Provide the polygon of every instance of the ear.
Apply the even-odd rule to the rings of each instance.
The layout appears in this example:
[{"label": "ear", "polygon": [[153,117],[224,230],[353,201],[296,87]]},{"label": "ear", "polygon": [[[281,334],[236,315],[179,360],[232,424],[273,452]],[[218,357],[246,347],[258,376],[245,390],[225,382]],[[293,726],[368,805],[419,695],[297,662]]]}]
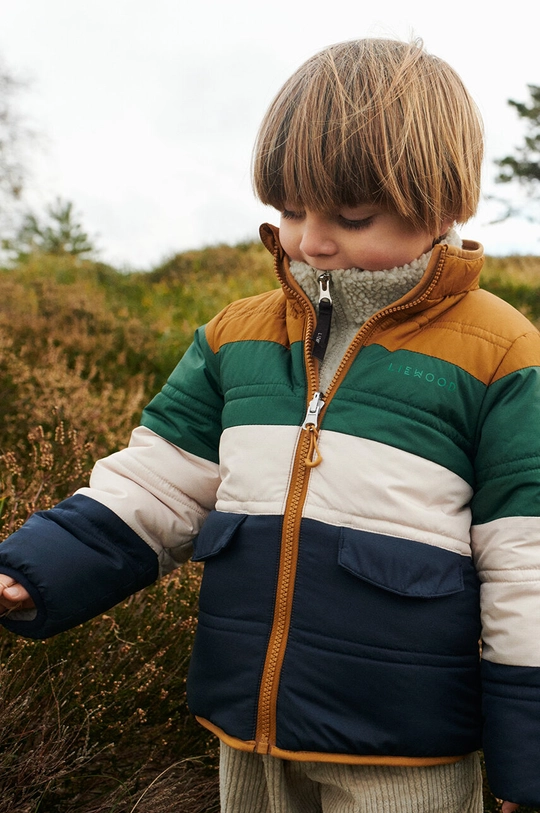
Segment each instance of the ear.
[{"label": "ear", "polygon": [[449,230],[455,223],[454,219],[450,218],[446,218],[441,224],[440,236],[441,235],[445,235]]}]

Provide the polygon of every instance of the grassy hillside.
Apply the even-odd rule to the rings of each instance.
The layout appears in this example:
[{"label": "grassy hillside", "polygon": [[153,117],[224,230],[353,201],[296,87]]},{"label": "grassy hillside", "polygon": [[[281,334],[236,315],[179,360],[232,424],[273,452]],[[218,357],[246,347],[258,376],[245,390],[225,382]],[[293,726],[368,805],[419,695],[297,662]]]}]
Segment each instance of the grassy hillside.
[{"label": "grassy hillside", "polygon": [[[161,385],[190,342],[194,330],[230,301],[275,287],[271,258],[261,245],[247,244],[234,247],[223,246],[180,254],[149,273],[122,274],[103,264],[40,256],[0,275],[0,534],[3,539],[35,510],[49,507],[85,483],[93,460],[124,446],[144,404]],[[45,642],[27,642],[0,632],[0,813],[132,812],[156,813],[174,808],[189,813],[216,811],[215,741],[189,717],[183,698],[187,663],[195,622],[199,569],[191,564],[181,572],[137,595],[97,620]],[[512,303],[540,326],[540,258],[523,257],[487,260],[483,285]],[[494,800],[488,795],[485,809],[496,810]]]},{"label": "grassy hillside", "polygon": [[527,316],[536,326],[540,329],[540,257],[518,256],[505,258],[499,257],[488,257],[481,277],[481,285],[485,288],[511,304]]}]

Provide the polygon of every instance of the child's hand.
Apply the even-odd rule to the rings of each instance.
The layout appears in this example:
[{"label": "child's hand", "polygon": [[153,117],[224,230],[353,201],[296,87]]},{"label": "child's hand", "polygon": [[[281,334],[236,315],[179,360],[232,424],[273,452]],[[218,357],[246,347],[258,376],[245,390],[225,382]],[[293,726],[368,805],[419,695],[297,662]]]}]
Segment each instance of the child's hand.
[{"label": "child's hand", "polygon": [[35,608],[35,604],[26,589],[12,578],[4,574],[0,574],[0,615],[5,614],[15,609],[31,609]]},{"label": "child's hand", "polygon": [[502,813],[513,813],[513,811],[517,810],[519,806],[518,804],[513,803],[506,801],[504,801],[501,809]]}]

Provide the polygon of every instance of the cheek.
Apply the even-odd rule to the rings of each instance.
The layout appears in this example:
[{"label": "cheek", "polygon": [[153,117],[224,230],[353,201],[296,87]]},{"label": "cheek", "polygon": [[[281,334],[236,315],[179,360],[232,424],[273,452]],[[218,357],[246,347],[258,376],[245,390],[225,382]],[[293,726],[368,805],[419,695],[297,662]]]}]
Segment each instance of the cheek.
[{"label": "cheek", "polygon": [[401,229],[401,233],[396,234],[397,242],[402,246],[404,253],[409,254],[412,259],[405,261],[408,262],[419,257],[427,251],[431,249],[433,242],[433,237],[429,231],[418,230],[413,232],[407,229]]},{"label": "cheek", "polygon": [[401,267],[410,263],[421,256],[427,251],[429,251],[432,245],[432,238],[427,234],[418,234],[412,235],[402,234],[400,235],[396,234],[393,240],[387,242],[381,249],[379,258],[381,270],[390,269],[394,267]]},{"label": "cheek", "polygon": [[425,238],[411,239],[401,235],[396,235],[389,238],[376,239],[363,246],[362,250],[353,255],[353,259],[359,260],[353,264],[370,271],[380,271],[389,270],[395,267],[401,267],[410,263],[431,248],[431,238],[426,242]]},{"label": "cheek", "polygon": [[282,218],[280,224],[279,234],[280,242],[286,254],[293,260],[302,260],[299,250],[300,239],[296,232],[295,228],[287,221]]}]

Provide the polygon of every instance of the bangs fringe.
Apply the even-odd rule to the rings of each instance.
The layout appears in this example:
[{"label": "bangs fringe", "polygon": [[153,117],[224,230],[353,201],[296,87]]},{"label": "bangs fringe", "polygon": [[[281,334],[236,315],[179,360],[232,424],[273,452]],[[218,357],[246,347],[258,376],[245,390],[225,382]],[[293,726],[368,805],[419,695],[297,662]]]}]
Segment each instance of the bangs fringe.
[{"label": "bangs fringe", "polygon": [[369,202],[388,208],[415,224],[435,229],[448,217],[463,223],[475,213],[479,197],[483,139],[480,114],[456,73],[445,62],[427,54],[418,42],[409,44],[388,40],[362,40],[333,46],[308,60],[286,83],[271,106],[261,126],[254,152],[253,177],[255,191],[262,202],[281,210],[286,205],[324,211]]}]

